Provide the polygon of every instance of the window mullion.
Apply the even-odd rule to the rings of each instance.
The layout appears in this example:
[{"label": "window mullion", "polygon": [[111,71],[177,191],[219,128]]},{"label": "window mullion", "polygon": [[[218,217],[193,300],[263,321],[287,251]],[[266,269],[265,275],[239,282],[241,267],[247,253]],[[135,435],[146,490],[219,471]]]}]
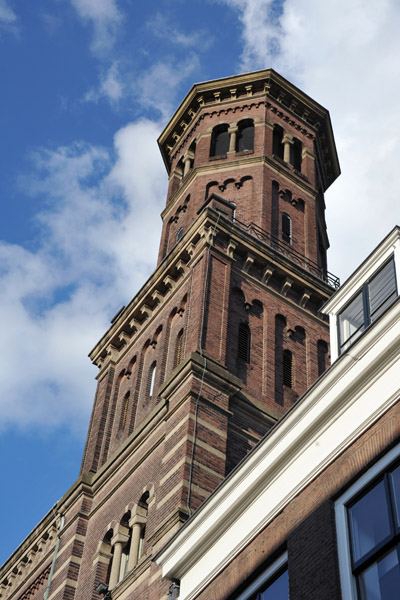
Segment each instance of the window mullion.
[{"label": "window mullion", "polygon": [[370,323],[370,308],[369,291],[368,284],[363,285],[363,299],[364,321],[364,328],[365,330]]}]

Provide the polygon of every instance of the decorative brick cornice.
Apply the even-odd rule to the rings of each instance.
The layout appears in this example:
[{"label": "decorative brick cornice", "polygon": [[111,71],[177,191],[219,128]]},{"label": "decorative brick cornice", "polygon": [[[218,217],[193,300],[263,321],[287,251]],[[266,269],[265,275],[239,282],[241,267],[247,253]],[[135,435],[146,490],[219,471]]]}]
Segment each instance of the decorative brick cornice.
[{"label": "decorative brick cornice", "polygon": [[169,173],[172,161],[181,151],[191,135],[191,140],[200,118],[204,118],[204,114],[225,115],[230,111],[247,110],[266,101],[271,108],[279,117],[288,121],[308,135],[317,138],[322,160],[323,178],[327,188],[340,173],[340,169],[328,111],[281,76],[272,69],[267,70],[244,74],[194,85],[160,136],[158,142],[166,167]]}]

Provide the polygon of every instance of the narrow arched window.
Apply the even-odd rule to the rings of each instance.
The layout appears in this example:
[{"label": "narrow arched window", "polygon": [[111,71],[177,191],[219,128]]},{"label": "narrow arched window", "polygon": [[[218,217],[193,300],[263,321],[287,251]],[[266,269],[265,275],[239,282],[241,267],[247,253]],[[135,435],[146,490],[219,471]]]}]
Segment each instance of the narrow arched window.
[{"label": "narrow arched window", "polygon": [[149,392],[148,395],[152,397],[154,390],[155,379],[156,369],[156,362],[154,362],[151,367],[149,372],[148,381],[148,388]]},{"label": "narrow arched window", "polygon": [[176,171],[177,175],[181,178],[183,177],[184,167],[183,157],[181,157],[178,162],[176,166]]},{"label": "narrow arched window", "polygon": [[123,401],[121,417],[120,426],[120,430],[124,429],[126,424],[129,406],[130,398],[130,392],[128,391],[125,395]]},{"label": "narrow arched window", "polygon": [[175,351],[174,362],[174,368],[180,364],[182,360],[183,356],[183,335],[184,333],[183,328],[178,334],[176,341]]},{"label": "narrow arched window", "polygon": [[211,138],[210,157],[225,155],[229,149],[229,138],[228,125],[217,125],[213,130]]},{"label": "narrow arched window", "polygon": [[328,359],[328,344],[323,340],[319,340],[317,344],[318,366],[318,376],[322,375],[326,369],[328,365],[327,363]]},{"label": "narrow arched window", "polygon": [[184,232],[183,227],[180,227],[177,232],[176,234],[175,241],[176,243],[180,241],[180,240],[183,236]]},{"label": "narrow arched window", "polygon": [[250,362],[250,330],[247,324],[242,323],[239,325],[238,336],[238,354],[237,352],[238,357],[248,363]]},{"label": "narrow arched window", "polygon": [[283,350],[283,359],[282,363],[283,367],[283,385],[293,389],[293,357],[292,352],[288,350]]},{"label": "narrow arched window", "polygon": [[138,548],[138,559],[140,559],[144,552],[144,543],[146,531],[146,523],[148,514],[148,510],[149,492],[145,492],[141,498],[138,507],[141,513],[143,519],[141,528],[140,533]]},{"label": "narrow arched window", "polygon": [[282,221],[281,236],[284,241],[291,244],[292,242],[292,227],[291,218],[286,213],[282,213]]},{"label": "narrow arched window", "polygon": [[254,122],[250,119],[246,119],[238,123],[238,129],[236,141],[236,151],[238,152],[253,151],[254,147]]},{"label": "narrow arched window", "polygon": [[277,124],[274,128],[273,133],[273,154],[279,158],[283,160],[284,153],[283,138],[284,132],[282,128],[278,125]]},{"label": "narrow arched window", "polygon": [[295,169],[299,171],[301,171],[302,158],[302,145],[300,141],[299,140],[295,138],[293,144],[291,144],[290,149],[290,162]]}]

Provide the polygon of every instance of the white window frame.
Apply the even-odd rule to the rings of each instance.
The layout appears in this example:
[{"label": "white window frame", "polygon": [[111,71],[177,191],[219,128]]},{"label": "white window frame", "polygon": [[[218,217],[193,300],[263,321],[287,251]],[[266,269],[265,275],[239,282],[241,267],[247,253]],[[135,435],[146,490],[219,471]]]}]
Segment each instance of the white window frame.
[{"label": "white window frame", "polygon": [[338,556],[342,596],[342,600],[358,600],[357,593],[356,580],[352,573],[348,515],[347,504],[373,480],[387,469],[400,455],[400,444],[398,444],[376,463],[355,482],[335,503],[335,508]]},{"label": "white window frame", "polygon": [[287,566],[288,558],[288,553],[284,552],[279,558],[269,565],[267,569],[260,574],[246,589],[238,596],[236,600],[246,600],[259,590],[268,580],[273,578],[275,574],[285,566]]}]

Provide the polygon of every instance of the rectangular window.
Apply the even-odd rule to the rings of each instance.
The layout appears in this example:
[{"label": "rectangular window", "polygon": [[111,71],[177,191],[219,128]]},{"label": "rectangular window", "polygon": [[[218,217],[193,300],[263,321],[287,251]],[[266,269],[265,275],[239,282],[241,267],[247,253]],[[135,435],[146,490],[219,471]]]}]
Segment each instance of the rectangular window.
[{"label": "rectangular window", "polygon": [[350,302],[339,315],[338,324],[339,346],[339,353],[341,353],[354,343],[361,333],[383,313],[397,297],[397,289],[395,273],[394,259],[392,258],[365,284],[361,290]]},{"label": "rectangular window", "polygon": [[289,600],[289,584],[287,564],[287,553],[285,553],[273,563],[238,596],[236,600]]},{"label": "rectangular window", "polygon": [[[400,522],[399,517],[400,495],[400,465],[398,461],[400,450],[399,446],[391,451],[357,482],[336,502],[337,536],[343,600],[390,600],[399,597],[400,583]],[[397,462],[392,462],[397,455]]]}]

